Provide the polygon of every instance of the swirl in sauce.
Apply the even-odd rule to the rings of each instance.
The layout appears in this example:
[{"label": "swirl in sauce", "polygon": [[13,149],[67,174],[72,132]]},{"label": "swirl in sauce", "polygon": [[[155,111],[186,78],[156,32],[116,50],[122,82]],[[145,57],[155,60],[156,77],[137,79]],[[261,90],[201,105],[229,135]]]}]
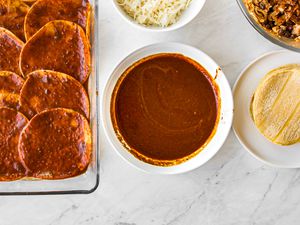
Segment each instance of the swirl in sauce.
[{"label": "swirl in sauce", "polygon": [[197,154],[203,149],[213,136],[219,119],[219,112],[220,102],[218,92],[218,88],[210,74],[200,65],[191,59],[179,54],[164,53],[147,57],[134,64],[126,70],[118,81],[113,94],[111,108],[112,119],[115,131],[119,139],[132,154],[139,159],[154,165],[167,166],[175,165],[184,162]]}]

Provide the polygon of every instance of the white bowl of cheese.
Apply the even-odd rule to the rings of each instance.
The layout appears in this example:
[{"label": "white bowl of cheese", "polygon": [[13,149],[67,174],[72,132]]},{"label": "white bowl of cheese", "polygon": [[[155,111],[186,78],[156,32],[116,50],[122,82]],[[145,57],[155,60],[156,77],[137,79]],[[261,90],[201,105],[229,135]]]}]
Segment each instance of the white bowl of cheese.
[{"label": "white bowl of cheese", "polygon": [[125,21],[134,26],[141,29],[149,31],[168,31],[175,30],[184,26],[190,22],[198,15],[205,4],[206,0],[112,0],[113,4],[118,12]]}]

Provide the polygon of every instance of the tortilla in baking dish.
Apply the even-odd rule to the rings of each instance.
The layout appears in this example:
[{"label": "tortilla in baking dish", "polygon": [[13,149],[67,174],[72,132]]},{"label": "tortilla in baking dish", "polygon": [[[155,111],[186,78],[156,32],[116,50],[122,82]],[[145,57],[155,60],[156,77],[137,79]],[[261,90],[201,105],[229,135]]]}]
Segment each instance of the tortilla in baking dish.
[{"label": "tortilla in baking dish", "polygon": [[53,71],[38,70],[31,73],[28,76],[21,91],[20,98],[21,110],[28,118],[32,118],[36,114],[47,109],[60,107],[72,109],[76,111],[89,118],[89,99],[87,94],[84,88],[79,81],[68,75],[61,73]]},{"label": "tortilla in baking dish", "polygon": [[262,134],[273,143],[281,145],[289,145],[294,144],[300,141],[300,65],[292,64],[280,67],[269,72],[263,79],[256,90],[254,94],[251,106],[251,111],[254,122],[257,127]]},{"label": "tortilla in baking dish", "polygon": [[0,27],[0,71],[10,71],[18,74],[21,75],[21,73],[19,67],[19,59],[22,48],[25,44],[11,32],[9,30]]},{"label": "tortilla in baking dish", "polygon": [[30,7],[22,1],[20,0],[0,0],[0,27],[3,27],[9,30],[17,36],[23,41],[25,41],[24,28],[24,23],[25,17]]},{"label": "tortilla in baking dish", "polygon": [[67,74],[73,77],[83,84],[89,77],[91,61],[89,40],[87,38],[83,29],[78,25],[72,22],[61,20],[56,20],[46,24],[26,43],[21,52],[20,59],[20,67],[22,72],[25,77],[30,73],[36,70],[51,70]]},{"label": "tortilla in baking dish", "polygon": [[23,78],[16,74],[12,72],[4,71],[0,71],[0,107],[7,107],[12,108],[18,110],[20,106],[19,104],[20,92],[24,82]]},{"label": "tortilla in baking dish", "polygon": [[53,0],[39,0],[31,7],[25,19],[25,36],[28,41],[36,32],[50,21],[59,20],[65,20],[70,21],[76,23],[82,27],[89,34],[89,30],[88,28],[91,10],[90,4],[88,0],[59,0],[61,1]]},{"label": "tortilla in baking dish", "polygon": [[20,135],[19,145],[18,149],[22,164],[26,169],[28,177],[33,177],[41,179],[62,179],[76,176],[85,172],[90,162],[92,147],[91,132],[89,124],[85,117],[79,113],[69,109],[57,108],[55,109],[45,110],[31,119]]},{"label": "tortilla in baking dish", "polygon": [[22,130],[28,122],[27,118],[20,113],[12,109],[4,107],[0,107],[0,181],[11,181],[19,179],[25,176],[25,170],[20,160],[18,152],[18,143],[20,134]]}]

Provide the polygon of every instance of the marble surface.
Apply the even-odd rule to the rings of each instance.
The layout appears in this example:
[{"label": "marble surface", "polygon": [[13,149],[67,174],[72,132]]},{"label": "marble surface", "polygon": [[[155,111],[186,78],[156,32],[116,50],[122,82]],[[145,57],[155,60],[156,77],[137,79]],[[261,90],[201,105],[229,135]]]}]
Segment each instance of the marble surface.
[{"label": "marble surface", "polygon": [[[105,139],[101,130],[101,178],[100,185],[97,191],[90,195],[60,196],[0,197],[0,225],[7,225],[97,225],[199,225],[255,225],[295,225],[300,223],[300,171],[293,169],[289,170],[277,169],[266,166],[250,156],[240,145],[232,132],[223,147],[215,157],[201,168],[186,174],[170,176],[147,175],[131,167],[119,157]],[[142,32],[130,26],[120,18],[112,6],[111,0],[100,0],[100,86],[102,91],[109,74],[120,60],[134,50],[148,44],[164,41],[173,41],[187,43],[202,49],[219,63],[222,67],[232,86],[240,72],[249,62],[263,53],[279,48],[263,38],[251,27],[243,16],[234,0],[208,0],[201,14],[191,23],[182,29],[164,34]]]}]

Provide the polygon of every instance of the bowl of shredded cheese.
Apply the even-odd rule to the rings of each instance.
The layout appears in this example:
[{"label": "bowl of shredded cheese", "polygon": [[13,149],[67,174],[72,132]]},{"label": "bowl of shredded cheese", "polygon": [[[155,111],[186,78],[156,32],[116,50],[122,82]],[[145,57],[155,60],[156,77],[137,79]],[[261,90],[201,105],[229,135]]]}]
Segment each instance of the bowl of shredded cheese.
[{"label": "bowl of shredded cheese", "polygon": [[136,27],[141,28],[145,30],[158,31],[168,31],[177,29],[184,26],[194,19],[199,13],[203,7],[206,0],[113,0],[113,4],[121,16],[128,22]]}]

